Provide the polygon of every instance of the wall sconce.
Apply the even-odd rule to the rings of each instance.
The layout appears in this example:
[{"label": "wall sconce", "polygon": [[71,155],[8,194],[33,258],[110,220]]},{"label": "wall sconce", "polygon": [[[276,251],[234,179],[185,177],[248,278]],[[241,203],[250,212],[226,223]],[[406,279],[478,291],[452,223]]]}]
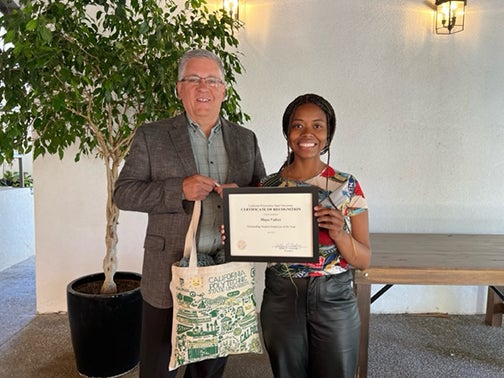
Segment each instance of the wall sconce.
[{"label": "wall sconce", "polygon": [[436,34],[452,34],[460,32],[464,30],[465,7],[468,1],[465,1],[436,0]]},{"label": "wall sconce", "polygon": [[231,17],[238,21],[239,18],[239,0],[223,0],[223,7]]}]

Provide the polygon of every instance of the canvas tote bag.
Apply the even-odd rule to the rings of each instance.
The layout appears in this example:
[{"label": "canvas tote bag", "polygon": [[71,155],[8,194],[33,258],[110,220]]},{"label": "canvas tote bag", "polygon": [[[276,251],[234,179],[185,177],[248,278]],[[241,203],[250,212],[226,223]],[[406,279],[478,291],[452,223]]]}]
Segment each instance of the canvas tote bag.
[{"label": "canvas tote bag", "polygon": [[263,353],[259,335],[254,290],[255,268],[253,263],[233,262],[210,266],[197,267],[196,235],[201,208],[201,201],[195,201],[193,214],[185,242],[184,256],[189,256],[189,267],[181,267],[176,263],[172,265],[172,277],[170,288],[173,298],[172,352],[168,370],[174,370],[180,366],[199,361],[243,353]]}]

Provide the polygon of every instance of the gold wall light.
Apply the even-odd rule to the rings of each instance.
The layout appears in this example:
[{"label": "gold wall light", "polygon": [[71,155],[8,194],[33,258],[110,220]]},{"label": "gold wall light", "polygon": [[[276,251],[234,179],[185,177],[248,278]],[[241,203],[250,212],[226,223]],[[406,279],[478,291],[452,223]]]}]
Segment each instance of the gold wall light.
[{"label": "gold wall light", "polygon": [[466,0],[462,1],[436,0],[436,34],[452,34],[460,32],[464,30],[465,12]]},{"label": "gold wall light", "polygon": [[239,19],[239,0],[223,0],[223,7],[227,12],[230,16],[237,20]]}]

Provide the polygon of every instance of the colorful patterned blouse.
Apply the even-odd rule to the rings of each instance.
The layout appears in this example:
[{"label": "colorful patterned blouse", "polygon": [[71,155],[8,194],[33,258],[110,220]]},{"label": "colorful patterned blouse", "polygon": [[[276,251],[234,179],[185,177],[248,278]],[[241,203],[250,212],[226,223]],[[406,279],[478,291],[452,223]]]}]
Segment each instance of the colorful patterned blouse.
[{"label": "colorful patterned blouse", "polygon": [[[279,172],[268,176],[261,181],[261,186],[268,187],[318,186],[319,190],[319,201],[323,206],[334,208],[333,203],[345,216],[345,232],[351,232],[351,216],[358,214],[368,209],[367,202],[359,183],[353,175],[337,171],[328,165],[319,175],[307,180],[301,181],[282,178]],[[337,274],[348,271],[351,267],[340,254],[336,246],[325,229],[319,229],[319,263],[280,263],[268,264],[271,268],[275,269],[284,277],[302,278],[310,276],[317,276]]]}]

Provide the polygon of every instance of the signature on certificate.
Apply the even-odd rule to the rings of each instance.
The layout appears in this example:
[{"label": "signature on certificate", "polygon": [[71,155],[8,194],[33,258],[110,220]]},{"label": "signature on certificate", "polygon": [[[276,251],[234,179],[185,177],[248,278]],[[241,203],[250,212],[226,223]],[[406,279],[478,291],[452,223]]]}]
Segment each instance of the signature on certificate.
[{"label": "signature on certificate", "polygon": [[303,248],[307,248],[306,247],[298,243],[294,243],[289,242],[285,243],[278,243],[273,246],[275,249],[280,250],[284,252],[297,251]]}]

